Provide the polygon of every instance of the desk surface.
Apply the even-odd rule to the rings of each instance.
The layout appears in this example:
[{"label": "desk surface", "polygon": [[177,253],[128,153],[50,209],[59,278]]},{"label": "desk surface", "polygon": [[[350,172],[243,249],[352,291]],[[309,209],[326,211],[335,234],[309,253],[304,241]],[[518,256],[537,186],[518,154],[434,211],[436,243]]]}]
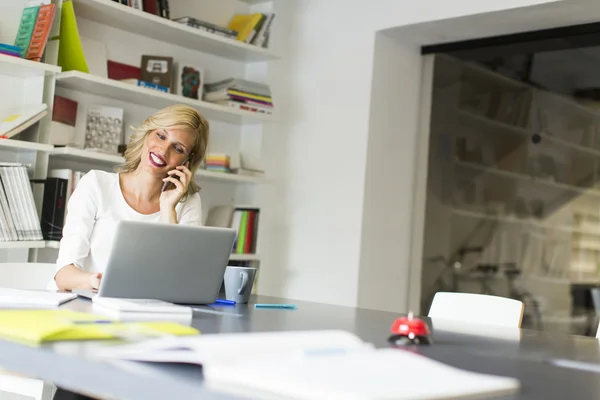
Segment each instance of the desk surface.
[{"label": "desk surface", "polygon": [[[579,399],[600,398],[600,380],[598,374],[556,367],[544,361],[553,358],[563,358],[600,363],[600,347],[596,339],[528,330],[511,330],[507,332],[521,338],[513,341],[442,330],[436,320],[427,322],[433,323],[433,345],[417,348],[422,354],[445,363],[468,370],[515,377],[521,381],[522,387],[519,399],[571,398],[575,394]],[[124,362],[114,364],[91,361],[86,355],[98,343],[66,342],[35,348],[0,340],[0,366],[4,369],[53,382],[67,389],[97,397],[138,399],[192,398],[201,399],[232,399],[232,397],[206,390],[203,386],[200,367],[185,365],[164,365]],[[379,347],[386,346],[390,326],[398,315],[393,313],[305,302],[293,302],[298,306],[298,310],[256,310],[251,306],[221,307],[214,310],[238,312],[243,316],[227,316],[195,312],[192,325],[204,333],[325,329],[343,329],[354,333]],[[62,307],[80,311],[91,311],[91,301],[78,299]],[[262,297],[254,297],[250,302],[291,302],[286,300]]]}]

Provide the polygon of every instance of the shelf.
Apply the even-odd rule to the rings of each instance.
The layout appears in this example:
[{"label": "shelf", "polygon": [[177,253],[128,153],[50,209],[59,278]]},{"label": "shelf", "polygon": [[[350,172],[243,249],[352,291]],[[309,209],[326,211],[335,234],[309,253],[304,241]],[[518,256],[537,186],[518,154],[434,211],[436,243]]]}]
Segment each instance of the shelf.
[{"label": "shelf", "polygon": [[[88,162],[113,165],[121,164],[124,162],[124,158],[120,156],[107,154],[70,147],[56,147],[51,150],[50,155],[53,157],[69,161]],[[196,175],[200,180],[241,183],[256,184],[264,182],[264,178],[257,176],[241,175],[210,171],[198,169]]]},{"label": "shelf", "polygon": [[21,58],[0,54],[0,76],[5,75],[21,78],[25,78],[48,75],[55,74],[61,72],[61,68],[57,66],[28,60]]},{"label": "shelf", "polygon": [[592,188],[583,188],[571,185],[530,176],[514,172],[506,171],[493,167],[485,166],[470,162],[458,161],[457,159],[456,164],[462,167],[479,170],[483,172],[514,179],[543,184],[543,185],[562,189],[587,195],[591,195],[600,197],[600,191]]},{"label": "shelf", "polygon": [[86,150],[70,147],[55,147],[51,152],[50,156],[70,161],[80,161],[78,162],[93,161],[99,163],[114,165],[124,163],[124,158],[118,155],[114,155],[93,151]]},{"label": "shelf", "polygon": [[146,37],[191,49],[238,61],[252,62],[273,60],[278,58],[272,51],[227,38],[222,37],[174,22],[167,19],[107,0],[73,0],[76,15],[80,17]]},{"label": "shelf", "polygon": [[59,249],[60,242],[58,241],[53,240],[51,241],[46,241],[44,247],[46,248]]},{"label": "shelf", "polygon": [[0,249],[18,249],[41,248],[45,248],[45,241],[0,241]]},{"label": "shelf", "polygon": [[230,261],[260,261],[260,256],[257,254],[231,254],[230,259]]},{"label": "shelf", "polygon": [[210,171],[199,169],[196,174],[201,180],[220,181],[229,181],[233,182],[244,183],[259,184],[264,182],[264,178],[259,176],[239,175],[230,173],[226,173]]},{"label": "shelf", "polygon": [[55,148],[51,145],[38,143],[11,139],[0,139],[0,150],[4,148],[8,148],[15,149],[19,151],[35,151],[50,152]]},{"label": "shelf", "polygon": [[[257,123],[274,120],[272,116],[248,111],[237,110],[216,104],[150,89],[110,79],[92,75],[78,71],[63,72],[57,76],[57,87],[74,90],[90,94],[109,98],[129,103],[158,109],[175,104],[186,104],[198,109],[205,118],[211,120],[237,124],[244,123]],[[107,5],[117,4],[107,2]]]},{"label": "shelf", "polygon": [[575,233],[596,236],[600,236],[600,225],[597,229],[591,228],[571,227],[569,226],[555,225],[531,218],[518,218],[514,216],[498,215],[487,214],[480,212],[466,210],[457,208],[453,208],[451,212],[455,215],[472,218],[492,220],[494,221],[505,222],[513,224],[520,224],[534,226],[549,230],[560,231],[571,234]]},{"label": "shelf", "polygon": [[[533,134],[532,130],[527,128],[519,127],[485,117],[466,110],[459,110],[459,116],[464,121],[468,121],[467,123],[473,123],[482,127],[489,127],[497,130],[509,132],[515,134],[523,135],[524,138],[530,139]],[[545,140],[577,151],[587,153],[596,156],[600,156],[600,150],[595,149],[569,142],[565,140],[548,135],[540,135],[543,141]]]},{"label": "shelf", "polygon": [[241,2],[246,3],[250,5],[262,4],[271,2],[273,0],[240,0]]},{"label": "shelf", "polygon": [[[229,261],[260,261],[260,254],[231,254]],[[54,249],[59,249],[59,241],[48,241],[44,242],[22,242],[25,243],[34,243],[38,244],[36,247],[44,247]],[[1,247],[1,242],[0,243],[0,249]]]}]

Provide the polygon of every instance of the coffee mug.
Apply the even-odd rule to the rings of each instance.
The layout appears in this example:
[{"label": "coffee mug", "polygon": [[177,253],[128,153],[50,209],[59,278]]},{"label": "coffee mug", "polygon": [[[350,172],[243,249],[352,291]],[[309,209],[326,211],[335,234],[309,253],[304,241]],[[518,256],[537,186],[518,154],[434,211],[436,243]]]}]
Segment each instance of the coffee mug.
[{"label": "coffee mug", "polygon": [[224,276],[225,296],[227,300],[233,300],[237,303],[247,303],[252,290],[253,285],[256,273],[256,268],[233,266],[227,266]]}]

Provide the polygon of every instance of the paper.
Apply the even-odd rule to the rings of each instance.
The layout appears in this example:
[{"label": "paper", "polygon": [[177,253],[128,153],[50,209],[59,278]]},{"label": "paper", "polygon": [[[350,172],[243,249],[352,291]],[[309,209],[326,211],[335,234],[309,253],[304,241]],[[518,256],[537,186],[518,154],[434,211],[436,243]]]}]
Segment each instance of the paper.
[{"label": "paper", "polygon": [[357,337],[347,332],[334,330],[319,331],[265,332],[253,333],[209,334],[193,337],[169,338],[152,340],[134,344],[100,349],[96,356],[103,358],[158,362],[176,362],[200,364],[218,362],[231,362],[241,358],[246,359],[290,352],[299,352],[332,349],[356,349],[371,345],[362,341]]},{"label": "paper", "polygon": [[59,293],[48,291],[42,291],[28,290],[4,288],[0,288],[0,308],[7,306],[12,307],[25,305],[30,306],[37,306],[56,307],[64,303],[77,297],[77,295],[70,293]]},{"label": "paper", "polygon": [[481,374],[459,369],[404,350],[389,349],[360,349],[352,351],[323,353],[301,356],[294,355],[277,357],[246,359],[233,363],[215,363],[202,366],[206,387],[233,393],[242,393],[254,399],[278,397],[282,398],[335,400],[418,399],[453,399],[507,396],[518,392],[520,385],[517,379]]}]

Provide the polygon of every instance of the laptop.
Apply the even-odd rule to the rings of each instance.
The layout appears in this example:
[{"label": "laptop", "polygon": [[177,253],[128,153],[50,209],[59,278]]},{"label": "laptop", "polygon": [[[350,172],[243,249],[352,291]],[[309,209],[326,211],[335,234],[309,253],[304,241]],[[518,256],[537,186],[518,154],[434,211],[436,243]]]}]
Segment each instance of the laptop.
[{"label": "laptop", "polygon": [[180,304],[209,304],[214,303],[218,295],[233,246],[236,233],[234,229],[225,228],[152,223],[133,221],[119,221],[113,241],[112,251],[97,294],[90,291],[73,289],[73,293],[89,298],[102,297],[137,299],[154,299]]}]

